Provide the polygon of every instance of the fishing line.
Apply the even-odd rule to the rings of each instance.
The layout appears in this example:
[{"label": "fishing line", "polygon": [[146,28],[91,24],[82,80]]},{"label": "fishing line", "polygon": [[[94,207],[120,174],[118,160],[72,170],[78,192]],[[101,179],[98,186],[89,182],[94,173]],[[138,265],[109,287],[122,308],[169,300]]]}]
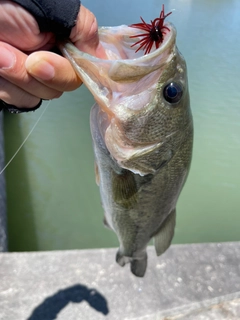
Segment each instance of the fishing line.
[{"label": "fishing line", "polygon": [[30,136],[36,127],[43,116],[45,112],[49,106],[49,105],[51,101],[50,100],[43,110],[36,122],[28,134],[19,147],[8,162],[3,168],[0,172],[0,176],[10,164],[19,152]]}]

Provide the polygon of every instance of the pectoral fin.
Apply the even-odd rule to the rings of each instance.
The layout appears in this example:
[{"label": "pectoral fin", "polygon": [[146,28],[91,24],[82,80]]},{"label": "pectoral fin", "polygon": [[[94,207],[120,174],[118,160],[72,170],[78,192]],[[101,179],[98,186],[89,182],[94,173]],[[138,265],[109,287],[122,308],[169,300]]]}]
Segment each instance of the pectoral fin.
[{"label": "pectoral fin", "polygon": [[113,195],[114,201],[118,204],[119,204],[125,208],[128,209],[132,208],[133,206],[137,201],[137,186],[135,178],[133,173],[127,170],[123,170],[122,173],[119,174],[113,171],[112,172],[112,183]]},{"label": "pectoral fin", "polygon": [[154,239],[154,243],[156,252],[158,256],[165,252],[168,248],[170,245],[174,234],[174,230],[176,221],[176,210],[175,207],[167,217],[163,223],[163,224],[156,235],[155,233]]}]

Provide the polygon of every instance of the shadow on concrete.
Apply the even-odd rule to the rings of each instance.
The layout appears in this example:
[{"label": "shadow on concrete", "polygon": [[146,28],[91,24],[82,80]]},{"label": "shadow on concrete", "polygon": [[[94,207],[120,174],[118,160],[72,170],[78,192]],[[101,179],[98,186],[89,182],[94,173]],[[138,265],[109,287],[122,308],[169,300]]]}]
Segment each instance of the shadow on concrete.
[{"label": "shadow on concrete", "polygon": [[[9,251],[35,251],[38,249],[35,224],[34,222],[33,209],[31,198],[32,190],[30,190],[28,173],[27,172],[27,166],[26,155],[23,147],[16,156],[5,171],[7,198],[7,216]],[[23,136],[20,119],[21,115],[16,115],[5,112],[4,115],[4,126],[5,148],[5,158],[7,163],[11,157],[12,157],[23,141],[25,137]]]},{"label": "shadow on concrete", "polygon": [[75,303],[80,303],[85,300],[89,305],[97,311],[103,313],[101,314],[107,315],[109,312],[107,301],[104,296],[94,289],[87,287],[83,285],[78,284],[73,286],[59,291],[52,296],[45,299],[42,304],[41,304],[35,308],[31,316],[26,320],[51,320],[56,319],[59,312],[67,306],[70,302]]}]

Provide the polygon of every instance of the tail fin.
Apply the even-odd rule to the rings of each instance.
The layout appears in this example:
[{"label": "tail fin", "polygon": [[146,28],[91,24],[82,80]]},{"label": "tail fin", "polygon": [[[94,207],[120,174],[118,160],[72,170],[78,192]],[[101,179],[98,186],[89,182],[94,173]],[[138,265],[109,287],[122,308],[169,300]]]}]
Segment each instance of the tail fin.
[{"label": "tail fin", "polygon": [[139,260],[135,260],[131,261],[131,271],[135,276],[139,277],[143,277],[145,274],[147,266],[147,254],[146,257],[143,259]]},{"label": "tail fin", "polygon": [[116,261],[119,265],[123,267],[126,263],[130,263],[131,265],[131,271],[135,276],[139,277],[143,277],[145,274],[147,266],[147,253],[145,252],[143,256],[140,258],[135,258],[127,256],[125,256],[118,250],[116,257]]}]

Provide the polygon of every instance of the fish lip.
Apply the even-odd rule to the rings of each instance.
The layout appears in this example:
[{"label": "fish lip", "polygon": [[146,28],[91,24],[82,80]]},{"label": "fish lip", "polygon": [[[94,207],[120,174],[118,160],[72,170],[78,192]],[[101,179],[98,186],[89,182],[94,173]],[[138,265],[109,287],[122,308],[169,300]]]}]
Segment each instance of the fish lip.
[{"label": "fish lip", "polygon": [[165,25],[170,31],[166,34],[162,43],[161,44],[158,49],[156,49],[151,52],[147,54],[143,54],[142,56],[136,58],[130,59],[119,59],[118,61],[122,62],[127,61],[130,63],[133,63],[137,61],[139,63],[143,62],[143,63],[156,57],[161,55],[163,52],[172,47],[175,45],[176,37],[177,33],[176,29],[172,23],[168,22],[166,22]]},{"label": "fish lip", "polygon": [[[110,63],[118,62],[122,63],[133,64],[144,64],[150,60],[151,60],[159,56],[165,51],[170,48],[171,48],[175,45],[177,32],[175,27],[172,23],[168,22],[166,22],[165,26],[171,30],[166,34],[163,42],[158,49],[156,49],[153,51],[147,54],[140,56],[141,57],[122,59],[103,59],[93,56],[78,49],[77,50],[77,53],[81,53],[82,57],[93,62],[107,61]],[[72,52],[76,51],[76,49],[75,49],[70,41],[66,41],[65,43],[60,43],[59,48],[60,46],[60,50],[64,53],[64,55],[68,56],[68,54],[64,46],[71,52]],[[99,38],[101,43],[101,39],[102,31],[105,30],[111,29],[114,27],[100,27],[99,30]],[[124,26],[124,27],[135,30],[133,28],[127,26]],[[132,48],[133,52],[136,49]],[[130,34],[126,36],[130,36],[132,34]]]},{"label": "fish lip", "polygon": [[[166,34],[163,41],[159,47],[159,48],[154,50],[151,52],[147,54],[143,54],[142,56],[130,59],[108,59],[108,61],[110,61],[115,62],[113,61],[124,62],[133,63],[137,61],[140,62],[144,62],[149,60],[157,56],[161,55],[164,51],[170,47],[174,46],[176,39],[177,32],[175,26],[171,23],[166,21],[165,25],[170,31]],[[102,27],[104,28],[99,28],[99,38],[101,42],[101,30],[105,30],[113,28],[111,27]],[[122,26],[133,30],[139,30],[128,26]],[[129,37],[135,33],[131,34],[126,35]],[[133,52],[136,49],[132,48]],[[95,58],[101,60],[103,59]]]}]

